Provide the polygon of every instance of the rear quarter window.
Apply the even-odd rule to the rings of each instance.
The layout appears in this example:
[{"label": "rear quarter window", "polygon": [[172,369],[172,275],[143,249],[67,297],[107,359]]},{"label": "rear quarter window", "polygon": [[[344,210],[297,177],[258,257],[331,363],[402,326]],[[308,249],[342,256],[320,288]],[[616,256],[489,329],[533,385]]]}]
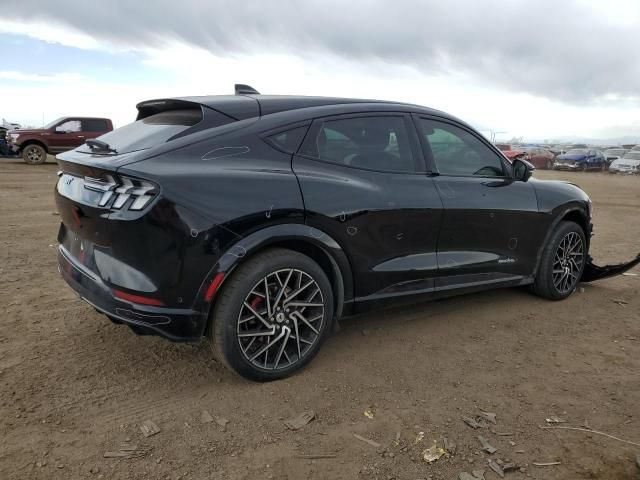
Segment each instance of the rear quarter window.
[{"label": "rear quarter window", "polygon": [[290,154],[296,153],[300,146],[308,129],[308,125],[303,125],[305,126],[298,127],[271,135],[266,138],[267,142],[276,148]]}]

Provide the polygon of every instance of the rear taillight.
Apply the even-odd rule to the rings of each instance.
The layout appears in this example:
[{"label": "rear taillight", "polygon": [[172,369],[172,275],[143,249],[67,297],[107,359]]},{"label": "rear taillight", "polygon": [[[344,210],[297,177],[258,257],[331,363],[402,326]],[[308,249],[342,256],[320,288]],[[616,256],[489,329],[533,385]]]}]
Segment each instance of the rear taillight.
[{"label": "rear taillight", "polygon": [[97,206],[104,207],[110,207],[114,209],[126,209],[136,211],[144,209],[153,199],[158,194],[158,189],[156,185],[148,181],[122,176],[117,176],[113,174],[107,174],[102,178],[98,179],[90,177],[84,177],[84,188],[94,191],[102,193]]}]

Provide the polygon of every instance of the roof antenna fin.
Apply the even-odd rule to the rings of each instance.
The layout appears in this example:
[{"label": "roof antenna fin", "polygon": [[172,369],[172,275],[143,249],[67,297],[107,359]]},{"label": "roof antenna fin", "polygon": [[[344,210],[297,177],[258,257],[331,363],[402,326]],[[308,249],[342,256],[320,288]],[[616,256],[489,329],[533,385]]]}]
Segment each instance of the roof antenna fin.
[{"label": "roof antenna fin", "polygon": [[235,95],[259,95],[259,92],[250,86],[249,85],[241,84],[235,84]]}]

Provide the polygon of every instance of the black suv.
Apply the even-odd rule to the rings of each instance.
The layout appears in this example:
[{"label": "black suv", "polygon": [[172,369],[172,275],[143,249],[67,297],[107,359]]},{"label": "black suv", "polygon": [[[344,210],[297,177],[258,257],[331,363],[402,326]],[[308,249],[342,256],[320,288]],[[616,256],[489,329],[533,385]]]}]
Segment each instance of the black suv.
[{"label": "black suv", "polygon": [[61,168],[55,197],[62,221],[59,233],[59,266],[62,276],[79,295],[114,322],[127,324],[138,334],[158,334],[175,341],[193,341],[209,337],[221,361],[245,377],[258,380],[280,379],[303,367],[316,354],[338,318],[392,301],[435,298],[491,288],[530,285],[535,293],[555,301],[569,296],[590,267],[588,252],[591,230],[591,203],[584,191],[569,183],[535,180],[531,165],[518,159],[512,165],[491,143],[465,123],[443,112],[408,104],[352,99],[261,95],[241,86],[236,95],[153,100],[138,104],[138,120],[57,157]]}]

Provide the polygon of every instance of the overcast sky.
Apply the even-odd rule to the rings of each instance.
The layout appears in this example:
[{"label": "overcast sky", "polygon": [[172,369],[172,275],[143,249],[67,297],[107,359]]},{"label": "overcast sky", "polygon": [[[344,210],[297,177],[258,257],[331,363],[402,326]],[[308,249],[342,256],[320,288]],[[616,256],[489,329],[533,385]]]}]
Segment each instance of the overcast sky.
[{"label": "overcast sky", "polygon": [[129,0],[3,0],[0,21],[0,43],[2,47],[0,115],[11,121],[38,126],[64,114],[109,116],[120,126],[134,120],[136,102],[157,97],[232,93],[234,83],[248,83],[263,93],[362,97],[406,101],[441,109],[467,120],[489,136],[493,130],[499,139],[514,136],[536,139],[576,136],[603,138],[634,136],[640,140],[640,0],[468,0],[432,1],[316,0],[244,1],[156,0],[152,2]]}]

